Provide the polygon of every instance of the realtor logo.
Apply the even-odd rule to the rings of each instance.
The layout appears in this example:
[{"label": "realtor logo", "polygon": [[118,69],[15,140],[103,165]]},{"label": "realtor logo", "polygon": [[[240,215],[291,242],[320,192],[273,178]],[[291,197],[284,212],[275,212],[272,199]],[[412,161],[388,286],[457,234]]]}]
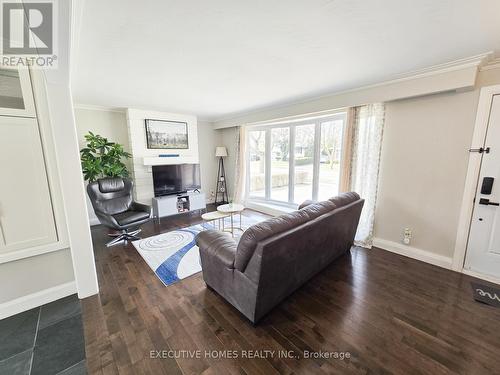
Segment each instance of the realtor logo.
[{"label": "realtor logo", "polygon": [[47,0],[43,1],[33,0],[25,0],[21,3],[13,0],[0,0],[2,13],[1,16],[2,24],[0,30],[2,34],[0,40],[2,43],[0,64],[7,66],[23,66],[28,65],[34,68],[57,68],[57,43],[56,38],[57,34],[56,23],[57,10],[55,6],[54,0]]},{"label": "realtor logo", "polygon": [[53,53],[53,5],[51,2],[31,3],[23,3],[3,2],[2,9],[3,54],[21,55],[28,54],[49,55]]}]

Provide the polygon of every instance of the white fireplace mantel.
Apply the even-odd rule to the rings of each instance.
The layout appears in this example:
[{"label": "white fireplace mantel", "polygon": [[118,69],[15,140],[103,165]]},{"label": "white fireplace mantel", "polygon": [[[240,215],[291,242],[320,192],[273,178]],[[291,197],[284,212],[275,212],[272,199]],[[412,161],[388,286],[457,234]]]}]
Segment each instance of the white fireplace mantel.
[{"label": "white fireplace mantel", "polygon": [[[152,170],[151,166],[160,165],[191,163],[199,163],[197,128],[197,120],[196,116],[128,108],[127,111],[127,119],[130,145],[132,157],[131,173],[135,186],[134,192],[136,200],[142,203],[151,204],[154,194],[152,174]],[[188,138],[189,142],[188,149],[169,150],[149,149],[147,147],[145,124],[145,119],[149,119],[173,121],[185,122],[188,126]],[[173,155],[179,156],[162,157],[159,155]]]},{"label": "white fireplace mantel", "polygon": [[158,156],[149,156],[143,158],[143,164],[146,166],[164,165],[177,164],[195,164],[199,163],[199,159],[197,155],[195,156],[170,156],[166,157]]}]

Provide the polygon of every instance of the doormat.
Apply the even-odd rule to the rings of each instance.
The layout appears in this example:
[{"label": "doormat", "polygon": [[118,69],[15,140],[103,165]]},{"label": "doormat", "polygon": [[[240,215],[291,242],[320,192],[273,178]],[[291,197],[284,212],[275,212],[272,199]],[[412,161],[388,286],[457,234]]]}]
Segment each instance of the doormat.
[{"label": "doormat", "polygon": [[473,291],[473,296],[476,301],[490,305],[496,307],[500,307],[500,289],[482,284],[471,282],[471,284]]}]

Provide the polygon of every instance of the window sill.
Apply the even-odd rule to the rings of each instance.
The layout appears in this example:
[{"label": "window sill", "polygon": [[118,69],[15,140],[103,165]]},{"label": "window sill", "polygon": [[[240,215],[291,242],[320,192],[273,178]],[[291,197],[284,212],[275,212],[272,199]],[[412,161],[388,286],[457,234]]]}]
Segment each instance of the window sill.
[{"label": "window sill", "polygon": [[258,201],[252,200],[254,201],[246,201],[246,207],[266,214],[274,216],[278,216],[283,214],[290,213],[297,210],[297,208],[288,207],[281,205],[268,202]]}]

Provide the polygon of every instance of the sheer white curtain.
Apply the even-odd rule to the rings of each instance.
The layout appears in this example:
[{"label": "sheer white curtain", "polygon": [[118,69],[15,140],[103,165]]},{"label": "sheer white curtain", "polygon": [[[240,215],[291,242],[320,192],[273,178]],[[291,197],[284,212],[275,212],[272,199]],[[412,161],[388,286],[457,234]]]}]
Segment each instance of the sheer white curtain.
[{"label": "sheer white curtain", "polygon": [[380,160],[383,132],[385,117],[385,107],[383,103],[376,103],[368,105],[356,107],[351,111],[352,118],[351,125],[351,140],[349,178],[349,189],[358,193],[365,201],[358,228],[355,239],[355,243],[360,246],[371,248],[373,240],[373,228],[377,195]]},{"label": "sheer white curtain", "polygon": [[243,203],[245,196],[246,172],[246,130],[244,126],[240,126],[238,130],[236,135],[235,146],[236,160],[235,167],[235,175],[234,190],[233,201],[236,203]]}]

